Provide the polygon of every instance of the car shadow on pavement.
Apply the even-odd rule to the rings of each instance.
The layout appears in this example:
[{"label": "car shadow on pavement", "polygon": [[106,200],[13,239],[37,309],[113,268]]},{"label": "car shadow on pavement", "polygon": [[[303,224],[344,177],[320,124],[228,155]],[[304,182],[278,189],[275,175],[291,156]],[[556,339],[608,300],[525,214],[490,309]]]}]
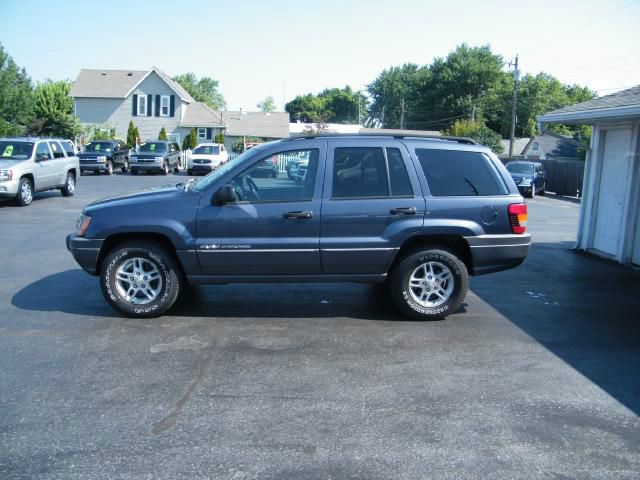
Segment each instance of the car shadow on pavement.
[{"label": "car shadow on pavement", "polygon": [[[179,299],[175,306],[165,313],[164,317],[245,318],[325,318],[344,317],[364,320],[387,321],[410,321],[397,310],[386,292],[384,285],[346,284],[321,284],[242,284],[199,286],[190,286]],[[112,317],[123,317],[113,310],[102,295],[97,278],[88,275],[79,268],[50,275],[33,282],[16,293],[11,300],[12,305],[20,309],[36,311],[61,312],[77,315]],[[466,304],[463,304],[458,313],[464,313]]]},{"label": "car shadow on pavement", "polygon": [[557,243],[534,243],[529,256],[523,265],[515,269],[491,275],[473,278],[471,286],[473,291],[508,319],[562,360],[634,412],[640,415],[640,271],[570,249],[571,242]]}]

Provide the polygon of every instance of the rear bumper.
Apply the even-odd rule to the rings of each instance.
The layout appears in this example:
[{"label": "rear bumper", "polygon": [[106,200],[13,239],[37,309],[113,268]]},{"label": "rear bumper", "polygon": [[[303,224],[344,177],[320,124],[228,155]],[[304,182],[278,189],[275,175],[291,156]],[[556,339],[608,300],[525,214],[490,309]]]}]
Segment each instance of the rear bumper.
[{"label": "rear bumper", "polygon": [[88,239],[81,237],[79,237],[75,234],[71,234],[66,237],[66,244],[67,248],[71,253],[76,262],[88,273],[93,275],[97,275],[97,262],[101,247],[104,240],[102,239]]},{"label": "rear bumper", "polygon": [[473,264],[473,274],[476,275],[504,270],[516,267],[524,261],[528,254],[531,244],[531,235],[527,233],[523,234],[493,235],[484,235],[469,237],[464,237],[469,245],[471,252]]}]

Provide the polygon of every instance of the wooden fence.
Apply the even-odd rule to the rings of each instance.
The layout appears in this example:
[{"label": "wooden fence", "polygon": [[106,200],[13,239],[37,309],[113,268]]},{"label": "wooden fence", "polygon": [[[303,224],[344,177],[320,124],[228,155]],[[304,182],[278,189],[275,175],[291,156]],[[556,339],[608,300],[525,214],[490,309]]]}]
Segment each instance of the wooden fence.
[{"label": "wooden fence", "polygon": [[[581,196],[581,193],[584,174],[585,163],[584,161],[568,158],[557,157],[557,158],[545,160],[530,160],[531,161],[538,162],[542,164],[545,170],[547,178],[547,191],[553,192],[559,195],[574,196]],[[511,161],[523,160],[527,159],[512,158],[514,159],[501,159],[505,164]]]}]

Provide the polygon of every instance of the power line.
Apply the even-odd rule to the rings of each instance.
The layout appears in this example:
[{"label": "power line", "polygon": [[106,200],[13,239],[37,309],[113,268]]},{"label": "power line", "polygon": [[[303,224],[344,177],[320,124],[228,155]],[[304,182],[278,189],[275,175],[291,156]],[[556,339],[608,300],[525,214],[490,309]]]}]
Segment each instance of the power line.
[{"label": "power line", "polygon": [[[601,64],[605,63],[609,63],[618,60],[640,55],[640,51],[626,55],[610,58],[602,60],[593,61],[587,64],[577,65],[572,65],[568,67],[572,70],[579,68],[584,68]],[[600,68],[599,66],[595,68]]]},{"label": "power line", "polygon": [[579,30],[599,21],[612,15],[630,6],[639,0],[633,0],[627,3],[620,7],[614,10],[608,12],[591,20],[580,25],[570,30],[564,32],[557,36],[547,40],[537,45],[539,47],[547,44],[571,34]]}]

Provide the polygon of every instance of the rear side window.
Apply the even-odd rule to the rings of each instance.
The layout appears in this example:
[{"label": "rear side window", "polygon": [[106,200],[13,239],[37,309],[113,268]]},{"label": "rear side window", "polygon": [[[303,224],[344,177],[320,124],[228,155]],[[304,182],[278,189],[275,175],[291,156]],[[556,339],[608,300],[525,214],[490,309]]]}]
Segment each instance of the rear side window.
[{"label": "rear side window", "polygon": [[63,148],[65,151],[68,157],[76,156],[75,155],[75,151],[72,143],[68,141],[63,141],[62,144]]},{"label": "rear side window", "polygon": [[58,142],[55,141],[51,141],[53,142],[50,142],[50,146],[53,153],[54,158],[64,158],[64,153],[61,146]]},{"label": "rear side window", "polygon": [[398,149],[392,148],[384,149],[380,147],[350,147],[348,148],[336,148],[334,155],[334,164],[332,198],[356,198],[402,196],[414,196],[404,161]]},{"label": "rear side window", "polygon": [[416,153],[428,183],[432,196],[480,196],[503,195],[508,193],[503,181],[487,156],[480,152],[430,149],[416,149]]}]

